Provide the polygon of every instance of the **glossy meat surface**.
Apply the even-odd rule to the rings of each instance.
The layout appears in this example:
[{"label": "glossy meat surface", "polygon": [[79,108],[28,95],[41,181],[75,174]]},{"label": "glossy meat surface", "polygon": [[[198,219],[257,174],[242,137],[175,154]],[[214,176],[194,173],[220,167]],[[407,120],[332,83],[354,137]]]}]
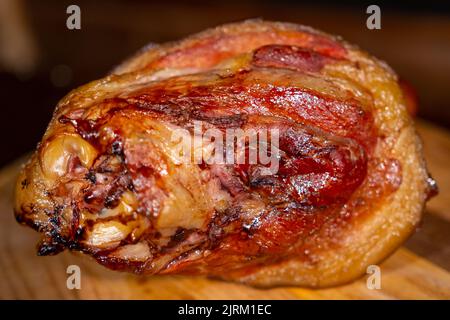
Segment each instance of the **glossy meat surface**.
[{"label": "glossy meat surface", "polygon": [[[201,34],[183,42],[147,51],[118,67],[113,75],[72,92],[59,105],[40,146],[18,180],[15,211],[18,220],[35,228],[44,235],[37,252],[42,255],[55,254],[65,249],[78,250],[89,254],[108,268],[146,274],[203,274],[235,280],[253,273],[260,268],[293,260],[313,266],[322,254],[342,245],[346,228],[355,223],[362,223],[382,203],[392,198],[403,182],[402,160],[386,152],[390,136],[408,123],[407,115],[398,116],[389,128],[388,113],[379,114],[376,95],[362,77],[354,77],[363,69],[359,63],[373,63],[366,57],[356,59],[354,49],[332,38],[309,29],[259,22],[250,22],[241,29],[235,26]],[[210,160],[219,153],[230,152],[226,140],[223,150],[211,150],[212,140],[202,140],[207,132],[218,132],[226,136],[231,130],[256,133],[258,137],[267,132],[277,132],[277,150],[272,144],[270,154],[277,152],[277,170],[267,175],[267,163],[250,161],[250,141],[243,139],[243,162],[217,163]],[[200,139],[201,161],[187,161],[179,151],[179,140],[174,140],[174,133],[195,142],[188,149],[196,149],[195,141]],[[393,77],[389,70],[375,64],[380,77]],[[315,286],[315,282],[291,282]],[[232,148],[232,159],[239,152]]]}]

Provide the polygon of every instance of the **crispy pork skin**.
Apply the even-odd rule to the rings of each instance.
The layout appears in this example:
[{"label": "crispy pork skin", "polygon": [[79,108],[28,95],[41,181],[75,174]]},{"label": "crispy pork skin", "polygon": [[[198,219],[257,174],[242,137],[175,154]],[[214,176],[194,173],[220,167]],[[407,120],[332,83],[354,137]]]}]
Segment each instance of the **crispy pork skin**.
[{"label": "crispy pork skin", "polygon": [[[300,25],[252,20],[218,27],[177,42],[146,48],[114,69],[110,75],[74,90],[61,100],[38,148],[21,173],[16,185],[15,212],[17,220],[34,228],[43,234],[37,250],[40,255],[52,255],[66,249],[84,252],[108,268],[142,274],[182,274],[203,275],[260,286],[288,285],[322,287],[344,283],[364,274],[368,265],[378,263],[400,245],[417,227],[426,201],[437,189],[427,172],[419,140],[405,106],[405,99],[395,74],[386,64],[337,38]],[[249,141],[244,139],[244,162],[217,163],[208,159],[186,161],[174,136],[199,140],[207,130],[227,134],[231,128],[262,133],[277,129],[277,149],[271,147],[270,156],[276,153],[277,169],[268,173],[266,164],[248,161]],[[212,157],[210,145],[199,144],[199,153]]]}]

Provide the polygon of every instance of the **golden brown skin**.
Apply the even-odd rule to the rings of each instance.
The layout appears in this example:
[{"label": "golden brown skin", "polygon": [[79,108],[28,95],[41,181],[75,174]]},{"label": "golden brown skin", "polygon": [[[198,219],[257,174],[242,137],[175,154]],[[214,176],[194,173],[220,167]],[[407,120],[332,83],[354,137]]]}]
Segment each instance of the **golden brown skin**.
[{"label": "golden brown skin", "polygon": [[[72,91],[59,103],[41,143],[19,177],[16,188],[15,211],[18,221],[31,226],[44,234],[38,250],[41,255],[58,253],[66,248],[86,252],[108,268],[146,274],[202,274],[259,286],[290,285],[324,287],[347,282],[364,273],[368,265],[377,263],[393,251],[412,233],[419,222],[425,202],[437,189],[426,169],[419,140],[405,106],[405,101],[396,76],[388,66],[365,53],[333,37],[299,25],[252,20],[223,26],[197,34],[179,42],[147,48],[115,69],[111,75]],[[170,134],[183,127],[192,137],[194,122],[222,131],[231,128],[263,130],[276,127],[280,132],[280,169],[274,175],[261,176],[261,164],[210,164],[179,161]]]}]

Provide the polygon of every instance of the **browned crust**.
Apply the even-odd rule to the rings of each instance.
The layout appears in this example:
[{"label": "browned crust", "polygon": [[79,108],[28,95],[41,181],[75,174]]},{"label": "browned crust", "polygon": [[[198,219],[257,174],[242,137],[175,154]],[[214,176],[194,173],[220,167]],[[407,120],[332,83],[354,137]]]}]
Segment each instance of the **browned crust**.
[{"label": "browned crust", "polygon": [[[383,138],[378,142],[375,155],[381,158],[393,158],[399,160],[402,168],[402,183],[398,190],[376,206],[370,214],[360,219],[354,219],[340,231],[338,237],[339,246],[316,252],[313,260],[293,259],[274,265],[262,266],[249,272],[237,272],[223,276],[224,279],[246,283],[256,286],[295,285],[313,287],[326,287],[351,281],[365,272],[368,265],[379,263],[397,248],[415,229],[420,220],[428,192],[427,173],[420,141],[406,112],[404,99],[397,83],[397,77],[386,65],[354,47],[344,43],[344,47],[348,50],[348,58],[358,66],[357,70],[346,70],[338,65],[333,67],[327,72],[341,74],[349,72],[346,76],[354,78],[370,92],[375,102],[374,110],[375,124]],[[299,31],[317,35],[336,41],[341,41],[310,28],[293,24],[251,20],[240,23],[226,25],[200,33],[178,42],[147,48],[115,68],[112,75],[84,86],[72,92],[60,102],[56,114],[60,113],[70,104],[70,108],[75,105],[82,106],[93,103],[108,96],[109,92],[126,88],[131,83],[139,82],[139,78],[150,77],[159,70],[149,66],[158,59],[209,37],[220,37],[225,34],[233,34],[238,35],[244,32]],[[23,194],[16,198],[16,203],[24,203],[27,195]],[[54,123],[49,126],[48,132],[54,130],[58,126]],[[21,195],[19,178],[17,194]],[[95,92],[96,99],[89,97]],[[38,220],[43,218],[34,217]]]},{"label": "browned crust", "polygon": [[267,287],[279,285],[290,285],[320,288],[338,285],[351,281],[366,273],[367,266],[380,263],[402,244],[414,231],[421,219],[428,187],[426,180],[428,176],[422,154],[421,143],[412,126],[408,126],[402,130],[391,153],[402,163],[402,175],[403,181],[399,189],[385,202],[363,220],[356,220],[341,232],[342,238],[340,246],[328,251],[323,252],[316,256],[314,264],[294,259],[275,265],[261,267],[250,274],[242,275],[238,274],[232,275],[229,279],[256,286]]},{"label": "browned crust", "polygon": [[[257,286],[292,285],[315,287],[324,287],[341,284],[352,280],[365,273],[368,265],[379,263],[390,254],[412,234],[420,220],[426,199],[428,185],[427,180],[428,176],[422,153],[422,146],[411,121],[407,118],[403,99],[399,93],[395,74],[383,63],[369,57],[352,46],[346,45],[351,50],[354,61],[358,61],[367,68],[361,73],[370,73],[375,69],[389,74],[385,79],[371,79],[365,74],[357,75],[366,78],[363,82],[375,97],[388,93],[394,98],[388,108],[398,109],[386,116],[384,109],[377,110],[379,125],[389,116],[388,123],[383,123],[384,134],[390,137],[389,141],[381,144],[377,151],[380,156],[389,156],[399,160],[402,166],[402,183],[399,189],[378,208],[362,221],[357,219],[343,231],[341,246],[322,253],[315,257],[315,263],[311,264],[303,259],[286,261],[276,265],[263,266],[249,274],[242,275],[238,273],[225,276],[224,278]],[[286,30],[297,30],[323,35],[325,34],[310,28],[293,24],[264,22],[257,20],[251,20],[243,23],[227,25],[203,32],[177,43],[153,47],[128,60],[115,69],[116,73],[130,72],[148,64],[157,57],[192,43],[204,37],[226,33],[236,33],[254,30],[267,30],[272,28]],[[389,90],[373,88],[370,83],[378,82],[374,86],[393,86]],[[381,100],[379,106],[390,102]]]}]

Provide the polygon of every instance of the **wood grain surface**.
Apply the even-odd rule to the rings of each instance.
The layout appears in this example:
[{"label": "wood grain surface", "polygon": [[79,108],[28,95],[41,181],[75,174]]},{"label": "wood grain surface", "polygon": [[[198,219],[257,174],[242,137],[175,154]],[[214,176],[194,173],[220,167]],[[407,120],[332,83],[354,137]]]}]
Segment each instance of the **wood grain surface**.
[{"label": "wood grain surface", "polygon": [[[0,171],[0,298],[5,299],[450,299],[450,133],[425,122],[418,122],[418,130],[424,141],[426,155],[430,171],[440,186],[440,194],[429,202],[423,222],[417,233],[412,236],[406,244],[381,264],[381,289],[369,290],[366,285],[366,276],[348,285],[328,289],[316,290],[290,287],[269,289],[257,289],[242,285],[211,280],[201,277],[163,276],[140,276],[110,271],[98,265],[88,257],[67,252],[51,257],[37,257],[35,248],[39,235],[29,228],[22,227],[16,223],[11,209],[12,191],[16,176],[24,159],[20,159]],[[68,276],[66,272],[68,265],[78,265],[81,270],[81,289],[69,290],[65,284]]]}]

